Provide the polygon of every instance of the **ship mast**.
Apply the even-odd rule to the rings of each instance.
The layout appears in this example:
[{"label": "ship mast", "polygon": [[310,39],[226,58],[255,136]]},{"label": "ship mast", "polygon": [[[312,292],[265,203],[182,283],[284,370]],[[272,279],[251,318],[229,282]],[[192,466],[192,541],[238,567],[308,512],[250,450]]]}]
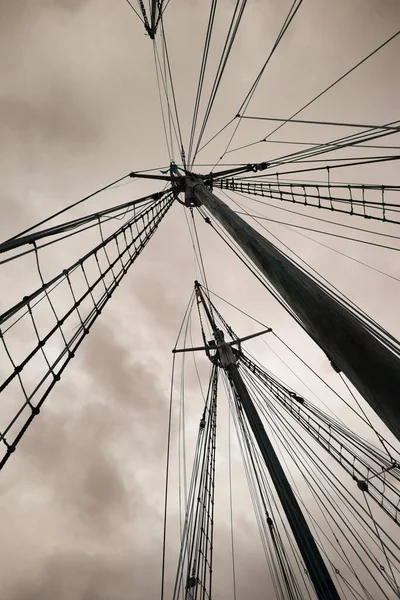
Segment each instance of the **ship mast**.
[{"label": "ship mast", "polygon": [[[272,445],[237,366],[238,358],[232,344],[225,342],[223,331],[218,328],[199,284],[196,281],[195,288],[196,296],[206,315],[214,337],[214,343],[208,345],[217,351],[212,360],[217,360],[219,366],[225,371],[233,393],[243,410],[263,458],[297,544],[317,596],[319,600],[340,600],[339,596],[332,579],[298,503],[276,453]],[[210,351],[206,350],[210,357]]]},{"label": "ship mast", "polygon": [[192,206],[194,202],[207,209],[208,214],[215,218],[240,247],[269,282],[292,311],[302,327],[327,355],[335,371],[343,372],[395,436],[400,440],[400,407],[398,392],[400,388],[400,360],[397,348],[391,345],[357,315],[303,271],[271,242],[261,235],[207,188],[202,177],[188,176],[185,180],[186,203]]}]

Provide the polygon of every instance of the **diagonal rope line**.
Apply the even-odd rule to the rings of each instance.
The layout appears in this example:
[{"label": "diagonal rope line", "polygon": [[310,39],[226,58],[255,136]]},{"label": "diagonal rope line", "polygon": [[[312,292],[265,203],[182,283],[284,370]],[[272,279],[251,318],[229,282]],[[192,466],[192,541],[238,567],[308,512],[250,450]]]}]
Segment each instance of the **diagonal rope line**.
[{"label": "diagonal rope line", "polygon": [[176,97],[174,84],[173,82],[171,66],[168,49],[165,32],[164,25],[163,17],[162,15],[160,20],[161,30],[161,36],[162,40],[163,52],[165,53],[167,69],[171,89],[173,104],[176,120],[180,145],[181,159],[184,166],[186,169],[186,161],[182,135],[180,123],[177,106],[177,102]]},{"label": "diagonal rope line", "polygon": [[196,127],[204,80],[208,57],[216,12],[217,4],[217,0],[212,0],[211,4],[208,24],[205,39],[203,53],[198,81],[195,103],[193,114],[190,137],[188,152],[188,165],[191,165],[191,159],[192,149]]},{"label": "diagonal rope line", "polygon": [[225,41],[217,71],[212,88],[208,104],[205,113],[202,125],[200,131],[193,158],[193,164],[198,153],[231,123],[235,119],[233,119],[216,134],[205,144],[199,149],[212,108],[214,104],[217,93],[233,46],[243,15],[248,0],[237,0]]},{"label": "diagonal rope line", "polygon": [[275,133],[288,123],[303,111],[310,106],[340,82],[383,48],[399,35],[400,31],[397,32],[348,70],[332,83],[294,113],[280,125],[274,129],[262,139],[245,145],[231,150],[228,152],[232,152],[261,143],[267,140]]},{"label": "diagonal rope line", "polygon": [[242,117],[245,113],[262,77],[267,66],[290,25],[301,5],[304,0],[294,0],[284,22],[275,42],[268,56],[248,93],[242,103],[237,112],[238,117],[238,121],[224,151],[215,166],[217,166],[219,163],[228,152],[229,148],[241,122]]},{"label": "diagonal rope line", "polygon": [[126,0],[127,3],[133,11],[137,16],[142,23],[144,24],[144,20],[143,19],[139,13],[134,7],[130,1],[131,0]]}]

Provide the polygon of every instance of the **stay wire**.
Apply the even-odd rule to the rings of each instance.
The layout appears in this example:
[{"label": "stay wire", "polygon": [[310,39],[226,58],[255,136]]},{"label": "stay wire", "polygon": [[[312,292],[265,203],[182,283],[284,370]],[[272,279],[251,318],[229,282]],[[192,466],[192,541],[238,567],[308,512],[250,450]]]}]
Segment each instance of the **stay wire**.
[{"label": "stay wire", "polygon": [[217,0],[212,0],[210,8],[210,12],[203,50],[203,54],[201,63],[199,76],[198,80],[196,96],[191,128],[190,138],[188,150],[188,165],[191,165],[191,156],[198,116],[203,87],[206,68],[213,29],[217,5]]},{"label": "stay wire", "polygon": [[185,310],[185,311],[178,333],[174,347],[174,351],[176,349],[182,332],[184,326],[187,320],[191,313],[194,301],[195,294],[193,290],[190,296],[189,301]]},{"label": "stay wire", "polygon": [[372,522],[374,523],[376,534],[380,543],[382,550],[384,556],[393,580],[394,588],[392,588],[399,591],[399,587],[397,583],[395,575],[394,576],[393,566],[388,557],[385,546],[383,542],[372,513],[370,505],[368,501],[368,498],[365,492],[363,492],[363,496],[365,500],[368,511]]},{"label": "stay wire", "polygon": [[210,290],[210,294],[216,297],[235,309],[239,312],[248,317],[266,329],[269,329],[269,327],[257,319],[256,319],[232,303],[223,298],[214,292]]},{"label": "stay wire", "polygon": [[162,14],[163,16],[171,0],[167,0],[166,4],[165,5],[162,9]]},{"label": "stay wire", "polygon": [[137,16],[142,23],[144,24],[144,20],[143,19],[139,13],[134,7],[130,1],[131,0],[126,0],[127,3],[133,11]]},{"label": "stay wire", "polygon": [[365,412],[355,395],[352,391],[343,374],[344,373],[339,373],[340,378],[353,399],[357,405],[359,410],[362,414],[365,420],[368,424],[376,436],[379,442],[382,446],[384,450],[388,455],[390,460],[392,460],[392,457],[386,444],[384,439],[378,432]]},{"label": "stay wire", "polygon": [[[295,395],[285,385],[281,385],[275,377],[267,372],[264,368],[253,363],[242,352],[240,365],[250,372],[252,379],[257,380],[257,386],[262,390],[266,389],[268,394],[276,400],[280,411],[284,411],[295,423],[308,433],[314,441],[330,454],[335,461],[344,468],[347,474],[352,476],[355,481],[360,477],[369,481],[375,477],[386,487],[382,490],[372,481],[372,488],[378,495],[372,493],[371,496],[392,519],[397,523],[397,518],[399,502],[399,493],[394,486],[378,477],[397,464],[384,446],[382,452],[355,434],[337,419],[330,416],[323,412],[307,400],[300,409],[292,399]],[[395,492],[396,499],[386,498],[385,493],[387,489]],[[383,503],[384,498],[393,507],[394,513],[387,510]],[[396,483],[400,480],[397,476]]]},{"label": "stay wire", "polygon": [[[185,405],[185,374],[186,352],[183,352],[181,362],[181,379],[180,394],[179,417],[180,436],[179,441],[179,454],[180,456],[182,451],[183,489],[184,510],[186,511],[188,501],[187,488],[187,471],[186,448],[186,428]],[[184,348],[186,348],[189,324],[190,320],[188,318],[186,321],[184,337]],[[181,468],[179,464],[179,490],[181,490]],[[182,521],[181,500],[181,493],[180,496],[179,502],[180,510],[180,518]],[[182,523],[181,525],[181,538],[182,536]]]},{"label": "stay wire", "polygon": [[215,166],[217,166],[220,161],[228,152],[229,148],[241,122],[242,117],[245,113],[266,68],[275,51],[295,16],[301,5],[304,0],[294,0],[282,26],[282,27],[268,56],[248,93],[242,103],[237,112],[239,116],[238,121],[223,153]]},{"label": "stay wire", "polygon": [[[300,454],[296,463],[302,465],[302,475],[304,479],[323,515],[325,511],[336,526],[361,562],[362,558],[349,539],[327,506],[326,501],[335,510],[333,504],[329,498],[329,492],[325,491],[321,484],[315,477],[312,470],[306,466],[307,465]],[[283,435],[275,418],[271,418],[274,434],[282,440],[281,441],[292,460],[294,460],[294,453],[292,449],[294,440],[292,440],[292,445]],[[353,573],[360,584],[361,588],[366,591],[364,586],[359,578],[346,553],[344,552],[345,560],[344,561]],[[297,492],[297,496],[299,501],[303,506],[316,528],[317,522],[305,504],[296,486]],[[322,500],[320,495],[316,492],[314,487],[311,483],[313,480],[317,487],[327,500]],[[321,549],[325,556],[327,556],[325,549],[321,545]],[[342,518],[341,512],[337,511],[337,515]],[[282,460],[286,465],[286,460],[282,455]],[[311,477],[311,481],[307,478],[306,473]],[[351,530],[349,533],[354,536]],[[322,511],[321,505],[325,509]],[[333,536],[337,539],[337,535]]]},{"label": "stay wire", "polygon": [[[309,147],[294,153],[280,156],[269,161],[270,164],[276,166],[293,162],[297,162],[299,158],[302,159],[320,154],[332,152],[341,149],[355,146],[364,142],[399,133],[399,127],[391,127],[399,121],[394,121],[377,128],[373,127],[362,132],[356,132],[343,137],[334,139],[327,142],[313,144]],[[268,136],[261,141],[268,141]],[[284,122],[276,131],[285,124]]]},{"label": "stay wire", "polygon": [[[331,524],[322,510],[321,512],[323,517],[335,540],[341,550],[343,556],[341,556],[336,547],[331,540],[323,530],[321,526],[310,511],[302,498],[302,494],[299,489],[294,478],[292,478],[292,485],[294,490],[296,490],[296,495],[299,502],[308,516],[313,526],[315,535],[321,550],[330,563],[331,567],[335,568],[333,563],[330,559],[325,549],[320,535],[317,530],[324,536],[333,549],[338,555],[341,558],[345,557],[345,562],[352,572],[354,576],[358,579],[356,572],[352,566],[342,546],[337,538],[335,536]],[[308,483],[309,488],[318,506],[318,502],[317,500],[318,496]],[[281,456],[283,463],[286,467],[286,471],[290,472],[287,462],[284,456],[281,453]],[[306,482],[308,481],[303,472],[303,476]],[[357,591],[357,595],[361,598],[361,596]],[[334,573],[338,572],[336,568]],[[353,595],[355,597],[354,592]]]},{"label": "stay wire", "polygon": [[[280,125],[271,132],[261,140],[252,143],[247,145],[247,147],[251,145],[257,144],[269,138],[270,137],[285,125],[320,98],[365,62],[388,44],[400,34],[400,31],[397,32],[380,45],[352,67],[343,74],[331,84],[313,98],[294,113]],[[236,151],[235,149],[230,152]]]},{"label": "stay wire", "polygon": [[171,439],[172,410],[172,406],[174,385],[175,363],[175,355],[173,353],[171,374],[170,395],[168,418],[167,438],[166,461],[165,481],[164,504],[163,534],[162,549],[161,581],[160,600],[164,600],[165,576],[166,554],[167,521],[168,500],[169,478],[170,459]]},{"label": "stay wire", "polygon": [[232,483],[232,468],[231,445],[231,414],[229,410],[228,421],[228,460],[229,482],[229,499],[230,521],[231,545],[232,568],[233,590],[233,600],[236,600],[236,576],[235,561],[234,538],[233,515],[233,506]]},{"label": "stay wire", "polygon": [[[309,173],[315,171],[325,171],[328,169],[341,169],[351,167],[357,167],[366,165],[371,164],[376,164],[381,163],[388,162],[400,159],[400,153],[392,156],[385,156],[378,158],[370,159],[361,161],[349,162],[344,164],[338,165],[331,165],[327,164],[322,167],[310,167],[306,169],[294,169],[291,171],[282,171],[278,173],[279,176],[284,175],[289,175],[301,173]],[[260,175],[250,175],[246,176],[238,177],[238,179],[257,179],[260,177],[276,177],[277,173],[275,172],[268,174],[269,173],[264,173]],[[327,163],[329,162],[327,158]]]},{"label": "stay wire", "polygon": [[[346,136],[323,142],[309,142],[297,140],[272,140],[268,137],[251,143],[245,144],[229,151],[229,153],[245,149],[251,146],[262,143],[286,145],[307,146],[308,147],[293,153],[281,155],[268,161],[273,165],[300,162],[321,162],[319,161],[305,160],[310,156],[326,153],[334,152],[339,149],[356,149],[360,148],[390,150],[398,150],[400,146],[383,144],[370,144],[366,142],[399,133],[399,127],[391,127],[399,121],[395,121],[379,126],[370,126],[370,128],[362,132],[355,132]],[[332,160],[343,160],[341,159],[329,159]]]},{"label": "stay wire", "polygon": [[[229,121],[215,134],[205,143],[197,150],[194,158],[207,146],[223,132],[232,122],[236,120],[236,116]],[[208,166],[215,166],[215,163],[211,164]],[[194,164],[194,160],[193,158],[193,162]],[[194,165],[193,163],[192,168]]]},{"label": "stay wire", "polygon": [[[296,464],[299,462],[304,465],[302,456],[299,452],[295,452],[293,446],[293,442],[298,444],[306,452],[306,456],[308,456],[316,466],[318,471],[326,477],[326,466],[324,462],[323,464],[324,468],[323,471],[316,461],[312,456],[313,452],[308,443],[305,443],[305,441],[297,436],[295,436],[290,427],[286,427],[285,431],[290,435],[292,439],[292,443],[288,442],[285,444],[286,449]],[[343,519],[343,512],[340,508],[335,508],[338,515],[343,521],[349,530],[350,529],[350,525],[348,521]],[[328,501],[330,505],[334,508],[334,504],[333,499],[331,492],[327,491],[323,492]],[[272,429],[275,433],[275,435],[282,435],[282,432],[279,427],[275,421]],[[264,410],[261,406],[259,407],[262,408],[265,417],[269,420],[270,416]],[[281,415],[275,414],[279,419],[281,423],[285,423]],[[317,480],[315,476],[313,476],[314,481],[321,490],[322,491],[321,485],[317,483]],[[332,477],[343,487],[343,485],[339,479],[335,476]],[[318,461],[323,462],[321,458],[318,454],[314,453]],[[355,504],[349,506],[349,508],[355,509]],[[354,533],[352,533],[356,540],[358,536]],[[362,508],[360,504],[356,500],[356,504],[357,504]],[[373,531],[370,525],[369,526],[371,532]],[[343,502],[344,497],[341,496]],[[362,512],[366,512],[364,508]],[[369,557],[372,560],[371,554]],[[366,552],[365,548],[363,552]],[[374,578],[376,583],[377,583],[376,579]],[[377,544],[376,540],[374,543]],[[362,558],[359,556],[360,560]],[[365,564],[363,565],[367,568]],[[333,482],[330,484],[333,485]],[[359,512],[359,516],[361,516]],[[304,471],[303,474],[304,477]]]},{"label": "stay wire", "polygon": [[[168,85],[168,80],[167,76],[166,65],[163,68],[157,47],[156,42],[154,42],[153,45],[155,51],[156,63],[156,74],[157,72],[157,63],[163,86],[166,100],[167,111],[168,115],[169,135],[169,140],[171,151],[171,156],[174,156],[173,144],[172,129],[174,133],[177,143],[177,147],[180,148],[180,142],[179,131],[177,130],[176,117],[174,118],[171,107],[169,98]],[[164,47],[162,47],[162,48],[164,52]]]},{"label": "stay wire", "polygon": [[292,374],[325,408],[335,416],[335,418],[338,418],[332,410],[328,406],[307,384],[296,372],[295,370],[291,368],[287,362],[279,355],[279,353],[274,350],[271,345],[262,338],[261,337],[261,342],[265,345]]},{"label": "stay wire", "polygon": [[[336,482],[336,489],[342,503],[346,496],[339,492],[339,487],[353,499],[349,503],[349,509],[356,511],[357,505],[360,510],[357,514],[363,523],[364,530],[378,548],[380,542],[371,536],[377,536],[372,525],[367,523],[362,515],[363,514],[369,517],[369,513],[355,497],[351,495],[349,491],[344,485],[342,481],[338,476],[334,474],[332,470],[328,471],[330,479],[329,480],[326,470],[326,464],[319,453],[314,452],[308,442],[302,437],[295,435],[292,428],[286,421],[282,415],[277,411],[275,406],[270,404],[269,409],[273,411],[281,423],[285,425],[285,430],[298,445],[305,450],[306,455],[323,475],[326,480],[335,488],[334,482]],[[260,408],[267,419],[270,417],[263,405],[259,404]],[[292,449],[295,458],[295,462],[300,459],[301,454],[295,453]],[[333,496],[328,492],[326,496],[329,502],[333,501]],[[339,516],[343,520],[343,515],[340,509],[336,509]],[[391,550],[392,556],[399,562],[398,556]],[[280,431],[275,422],[274,432]],[[398,551],[398,544],[391,540],[396,548]],[[350,529],[350,523],[346,522],[346,526]],[[353,533],[354,536],[357,540],[357,535]],[[287,447],[292,448],[293,444]],[[364,528],[368,527],[369,532]]]},{"label": "stay wire", "polygon": [[[314,144],[310,147],[297,152],[277,157],[277,158],[270,160],[270,164],[275,167],[301,161],[311,157],[334,152],[345,149],[357,147],[361,143],[370,141],[398,133],[400,132],[400,128],[398,126],[397,130],[390,131],[386,130],[378,132],[368,130],[361,133],[357,133],[325,142],[321,144]],[[397,121],[387,124],[391,125]]]},{"label": "stay wire", "polygon": [[[198,258],[195,244],[194,240],[194,236],[191,228],[189,219],[187,215],[187,211],[185,209],[184,213],[186,222],[188,229],[192,247],[193,253],[194,266],[195,278],[196,280],[201,278],[201,268],[199,258]],[[198,274],[199,271],[199,276]]]},{"label": "stay wire", "polygon": [[[342,401],[359,417],[369,426],[370,422],[364,414],[364,418],[360,417],[360,416],[351,405],[330,386],[302,359],[277,335],[273,329],[270,330],[272,334],[298,359],[310,370],[312,374],[316,376],[322,383]],[[325,404],[299,376],[281,357],[262,337],[261,342],[265,344],[288,369],[317,399],[320,402],[325,405],[328,410],[331,410]],[[211,290],[210,289],[210,294],[216,297],[236,310],[260,325],[266,329],[270,329],[266,324],[253,317],[248,313],[244,311],[234,304],[228,301]],[[264,368],[254,357],[253,360],[259,364],[260,368]],[[386,448],[386,452],[391,456]],[[336,414],[334,418],[337,418]]]},{"label": "stay wire", "polygon": [[[173,128],[178,141],[178,137],[176,133],[176,128],[174,120],[172,114],[172,112],[169,108],[168,113],[168,125],[170,138],[171,148],[173,145],[173,141],[172,132]],[[166,53],[164,45],[162,45],[162,57],[163,69],[164,79],[167,83],[167,60]],[[166,98],[169,106],[168,84],[166,84]],[[178,149],[179,147],[179,140],[178,142]]]},{"label": "stay wire", "polygon": [[[325,550],[320,537],[316,529],[320,527],[318,523],[313,516],[302,499],[302,495],[295,481],[294,477],[291,477],[292,481],[291,485],[296,494],[298,500],[305,510],[310,518],[313,525],[314,531],[316,535],[320,549],[329,561],[332,567],[333,566],[331,561],[328,556]],[[291,469],[289,468],[285,457],[280,450],[278,444],[278,452],[281,456],[282,463],[284,464],[288,473],[291,473]],[[250,374],[245,369],[245,372],[249,377],[244,376],[251,390],[252,388],[252,382]],[[276,426],[276,419],[275,424],[273,428],[271,428],[271,432],[273,435],[273,431],[277,431]],[[312,489],[311,490],[314,496],[315,495]],[[272,418],[271,416],[271,421],[274,422]],[[257,391],[254,389],[253,393]]]},{"label": "stay wire", "polygon": [[193,209],[191,209],[191,214],[195,236],[200,263],[207,295],[209,294],[209,288],[206,275],[203,258],[200,244],[196,225]]},{"label": "stay wire", "polygon": [[[282,139],[274,140],[267,139],[262,141],[263,143],[272,144],[304,146],[309,146],[314,149],[324,146],[324,142],[308,142],[297,140],[280,140]],[[395,145],[377,144],[369,144],[360,142],[354,146],[348,145],[349,150],[362,148],[367,149],[396,150],[400,150],[400,146]],[[291,163],[300,162],[298,163],[315,162],[322,162],[322,159],[316,159],[312,160],[299,157],[299,160],[292,160]],[[329,161],[335,161],[345,160],[345,158],[330,158]],[[236,148],[236,151],[243,149],[252,144],[246,144],[246,145]],[[360,156],[358,157],[352,157],[354,161],[355,158],[361,160],[368,157],[366,156]],[[333,152],[338,148],[333,148],[332,151]],[[229,153],[235,151],[232,149]],[[348,148],[346,146],[341,149]],[[350,160],[349,156],[346,160]]]},{"label": "stay wire", "polygon": [[364,124],[341,122],[324,121],[316,120],[311,120],[295,119],[291,117],[288,119],[274,118],[270,117],[250,116],[245,116],[241,117],[244,119],[257,120],[276,121],[284,123],[285,125],[289,123],[304,124],[321,125],[343,127],[367,129],[395,129],[397,132],[397,128],[393,128],[389,126],[372,124]]},{"label": "stay wire", "polygon": [[29,232],[46,223],[69,210],[79,205],[93,197],[98,194],[106,190],[119,183],[130,176],[129,173],[108,184],[101,188],[79,200],[68,206],[58,211],[52,215],[40,221],[34,225],[24,230],[18,234],[11,237],[6,241],[10,241],[22,236]]},{"label": "stay wire", "polygon": [[[261,497],[259,499],[256,492],[257,486],[254,480],[256,474],[250,469],[250,457],[247,446],[248,442],[243,427],[242,419],[240,417],[240,413],[237,407],[237,400],[233,390],[232,390],[228,376],[223,369],[222,373],[224,385],[229,407],[229,413],[233,420],[235,427],[244,469],[254,510],[256,521],[259,531],[261,541],[267,561],[269,558],[268,554],[265,534],[266,530],[261,521],[260,515],[265,513],[265,505],[259,510]],[[270,563],[268,563],[270,568],[271,576],[273,576],[271,569]]]},{"label": "stay wire", "polygon": [[225,41],[217,71],[213,84],[210,96],[198,138],[192,162],[194,163],[197,154],[213,139],[226,128],[226,126],[216,134],[212,139],[199,149],[209,118],[229,57],[232,49],[247,2],[247,0],[237,0]]},{"label": "stay wire", "polygon": [[170,82],[173,102],[177,125],[180,144],[181,158],[185,169],[186,167],[186,162],[181,129],[178,111],[177,107],[177,103],[174,85],[173,81],[170,61],[165,33],[163,16],[161,16],[160,22],[161,28],[163,48],[164,48],[167,62],[168,73]]},{"label": "stay wire", "polygon": [[[265,400],[262,390],[265,389],[267,392],[267,394],[279,402],[279,398],[276,395],[274,391],[264,387],[266,385],[262,382],[257,382],[255,389],[258,389],[259,396],[259,400]],[[241,361],[240,365],[241,371],[244,369],[245,376],[246,380],[250,377],[250,385],[252,385],[251,382],[253,382],[255,375],[247,365],[246,362]],[[291,423],[287,423],[286,418],[282,415],[278,417],[280,418],[285,425],[286,429],[292,432],[292,428],[290,424]],[[278,414],[275,405],[271,405],[268,401],[268,406],[271,411],[272,409],[274,413]],[[278,431],[279,428],[274,427],[274,431]],[[261,407],[263,413],[265,408]],[[279,403],[279,408],[282,408]],[[307,407],[309,404],[307,402]],[[310,449],[311,450],[310,446],[308,446]],[[288,414],[292,414],[291,412]],[[294,435],[293,433],[290,435]]]},{"label": "stay wire", "polygon": [[[191,353],[193,358],[193,362],[200,391],[204,404],[206,403],[206,399],[204,393],[198,368],[196,357],[196,352],[194,351]],[[189,324],[189,332],[191,347],[195,346],[194,345],[192,331],[192,322],[191,320],[192,314],[190,315]]]},{"label": "stay wire", "polygon": [[160,79],[158,69],[156,52],[155,41],[154,39],[153,44],[153,50],[155,63],[155,67],[157,84],[158,93],[160,105],[162,120],[166,143],[168,155],[171,161],[174,157],[173,154],[173,150],[170,146],[167,131],[166,123],[164,113],[160,83]]},{"label": "stay wire", "polygon": [[375,164],[393,161],[400,159],[400,153],[399,155],[387,156],[377,158],[351,162],[343,164],[328,165],[329,161],[327,158],[327,164],[324,166],[316,167],[312,167],[304,169],[295,169],[288,171],[276,172],[260,174],[259,175],[255,174],[246,176],[238,177],[239,180],[254,179],[271,176],[276,177],[277,173],[279,176],[291,174],[307,173],[311,172],[320,171],[326,172],[328,168],[331,170],[359,166],[363,166],[369,164]]}]

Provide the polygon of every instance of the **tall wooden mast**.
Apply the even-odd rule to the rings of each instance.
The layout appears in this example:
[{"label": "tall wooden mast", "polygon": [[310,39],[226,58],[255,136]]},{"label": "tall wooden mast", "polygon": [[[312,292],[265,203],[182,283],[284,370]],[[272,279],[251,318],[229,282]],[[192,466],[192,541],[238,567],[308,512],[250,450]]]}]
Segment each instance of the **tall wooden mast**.
[{"label": "tall wooden mast", "polygon": [[340,600],[339,596],[331,576],[326,566],[312,534],[274,449],[272,445],[237,366],[237,356],[234,352],[231,344],[225,342],[223,332],[217,327],[201,288],[196,281],[195,288],[198,301],[203,307],[212,330],[215,342],[213,346],[217,352],[219,366],[224,369],[227,375],[233,392],[242,407],[266,465],[302,557],[309,576],[319,600]]},{"label": "tall wooden mast", "polygon": [[357,316],[320,286],[277,248],[254,229],[208,189],[201,177],[187,176],[185,182],[188,203],[197,203],[205,207],[210,214],[215,218],[242,249],[293,311],[305,330],[326,354],[336,371],[342,371],[395,436],[400,440],[400,361],[397,355],[375,335],[374,331]]}]

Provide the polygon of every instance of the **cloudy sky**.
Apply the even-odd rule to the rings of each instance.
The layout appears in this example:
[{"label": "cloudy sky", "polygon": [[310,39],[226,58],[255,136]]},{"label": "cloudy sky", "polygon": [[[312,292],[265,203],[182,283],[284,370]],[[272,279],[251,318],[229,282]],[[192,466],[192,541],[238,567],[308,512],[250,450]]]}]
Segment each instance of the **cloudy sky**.
[{"label": "cloudy sky", "polygon": [[[183,207],[175,205],[107,307],[56,390],[2,474],[0,488],[1,525],[0,576],[3,597],[12,600],[90,600],[155,598],[159,596],[166,428],[172,349],[197,271]],[[5,239],[130,171],[163,167],[170,163],[162,126],[152,45],[140,22],[124,0],[0,0],[0,67],[1,201],[0,239]],[[400,5],[394,0],[305,0],[272,60],[248,110],[248,114],[286,118],[399,29]],[[373,267],[375,271],[276,224],[269,228],[393,334],[399,337],[398,307],[400,269],[396,254],[343,241],[317,239]],[[398,119],[399,91],[398,62],[400,43],[399,37],[304,113],[303,118],[368,123],[387,123]],[[312,365],[335,386],[328,362],[227,249],[201,222],[197,223],[210,288],[279,332],[296,351],[306,351]],[[205,135],[207,140],[234,116],[272,46],[291,4],[285,0],[250,0]],[[171,0],[164,17],[176,95],[185,145],[188,140],[208,12],[207,2]],[[237,478],[238,597],[273,598],[243,483],[243,475],[236,464]],[[0,312],[22,297],[37,280],[28,259],[17,271],[14,265],[2,266]],[[233,0],[219,0],[206,84],[208,91],[234,6]],[[157,184],[137,180],[92,200],[87,211],[129,200],[159,188]],[[221,164],[267,160],[289,151],[284,144],[265,144],[225,155]],[[361,168],[340,175],[340,180],[398,184],[396,166]],[[336,137],[336,131],[292,125],[281,130],[275,139],[317,142]],[[216,597],[225,598],[231,568],[221,559],[229,542],[228,527],[221,515]],[[48,253],[44,267],[48,275],[59,272],[86,248],[84,240],[66,252]],[[237,131],[232,148],[258,140],[273,129],[267,124],[245,122]],[[198,171],[207,170],[222,154],[230,137],[228,131],[200,153]],[[272,353],[260,343],[254,347],[277,375],[292,385],[301,385]],[[201,416],[201,398],[192,372],[187,399],[189,422]],[[239,335],[257,330],[257,326],[228,308],[224,313]],[[270,218],[283,218],[277,209],[270,208]],[[220,460],[226,472],[226,457],[221,446]],[[200,358],[200,368],[207,373],[207,362]],[[384,230],[396,234],[395,226]]]}]

